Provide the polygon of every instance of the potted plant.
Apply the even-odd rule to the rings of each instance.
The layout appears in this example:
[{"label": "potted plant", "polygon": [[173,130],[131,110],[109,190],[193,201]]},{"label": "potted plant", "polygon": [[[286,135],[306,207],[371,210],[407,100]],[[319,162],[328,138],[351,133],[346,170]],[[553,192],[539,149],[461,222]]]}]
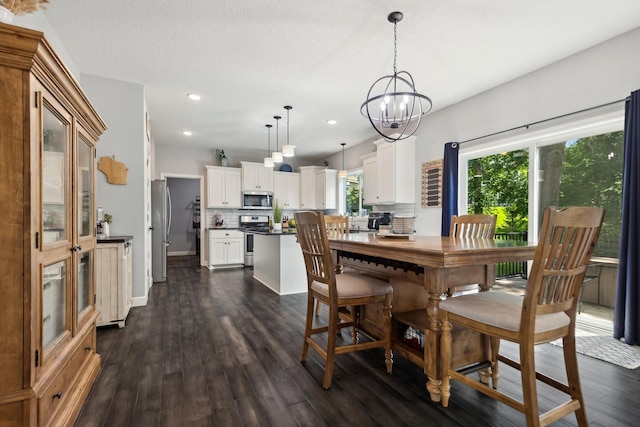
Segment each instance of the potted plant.
[{"label": "potted plant", "polygon": [[281,231],[282,229],[282,223],[283,207],[280,203],[278,199],[274,199],[273,204],[273,230],[276,231]]},{"label": "potted plant", "polygon": [[102,225],[102,234],[104,234],[104,236],[109,237],[110,231],[110,225],[112,222],[112,215],[110,214],[105,213],[103,222],[104,221]]}]

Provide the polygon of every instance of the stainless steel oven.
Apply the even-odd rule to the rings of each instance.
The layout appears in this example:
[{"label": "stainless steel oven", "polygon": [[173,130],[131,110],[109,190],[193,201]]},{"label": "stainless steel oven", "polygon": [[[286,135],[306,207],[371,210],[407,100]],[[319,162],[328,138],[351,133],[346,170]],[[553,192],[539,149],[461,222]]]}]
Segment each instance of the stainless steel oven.
[{"label": "stainless steel oven", "polygon": [[254,235],[251,231],[268,230],[269,226],[268,219],[270,218],[266,215],[241,215],[239,218],[239,227],[245,232],[244,263],[245,267],[252,267],[254,264]]}]

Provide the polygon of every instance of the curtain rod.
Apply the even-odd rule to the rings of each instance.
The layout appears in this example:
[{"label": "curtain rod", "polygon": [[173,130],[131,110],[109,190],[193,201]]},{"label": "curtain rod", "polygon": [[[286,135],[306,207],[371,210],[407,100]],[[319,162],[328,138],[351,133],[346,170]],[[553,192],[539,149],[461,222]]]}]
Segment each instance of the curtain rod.
[{"label": "curtain rod", "polygon": [[573,115],[582,113],[616,104],[624,101],[628,101],[631,97],[626,97],[626,98],[591,107],[573,112],[549,118],[527,124],[518,126],[508,129],[488,134],[456,143],[459,145],[485,138],[505,133],[524,128],[528,129],[531,126],[566,117]]}]

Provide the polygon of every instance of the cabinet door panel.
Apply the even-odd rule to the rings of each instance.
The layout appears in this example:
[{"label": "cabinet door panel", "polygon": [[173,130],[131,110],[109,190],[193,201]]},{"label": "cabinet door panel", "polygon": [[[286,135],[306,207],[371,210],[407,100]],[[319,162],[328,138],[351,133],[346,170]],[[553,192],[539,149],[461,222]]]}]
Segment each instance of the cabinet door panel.
[{"label": "cabinet door panel", "polygon": [[41,179],[40,185],[42,197],[42,226],[45,243],[51,243],[59,241],[69,240],[72,238],[68,234],[67,193],[69,178],[68,166],[69,162],[70,121],[59,106],[60,111],[55,109],[55,102],[43,102],[42,115],[42,140]]},{"label": "cabinet door panel", "polygon": [[61,261],[44,267],[42,271],[42,334],[42,347],[45,353],[54,342],[66,331],[70,329],[67,320],[66,312],[68,295],[67,288],[67,274],[68,266],[66,261]]},{"label": "cabinet door panel", "polygon": [[233,238],[235,239],[229,239],[227,243],[227,264],[238,264],[244,262],[244,250],[243,239]]},{"label": "cabinet door panel", "polygon": [[225,175],[225,194],[226,202],[225,207],[230,208],[241,208],[241,174],[239,170],[228,170]]}]

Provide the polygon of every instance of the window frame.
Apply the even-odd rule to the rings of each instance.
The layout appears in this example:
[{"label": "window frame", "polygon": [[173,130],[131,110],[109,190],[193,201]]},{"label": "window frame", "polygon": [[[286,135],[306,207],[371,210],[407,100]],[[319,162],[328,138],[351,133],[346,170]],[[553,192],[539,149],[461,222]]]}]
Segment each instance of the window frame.
[{"label": "window frame", "polygon": [[[508,136],[498,137],[467,145],[461,144],[459,152],[459,166],[458,175],[459,183],[458,212],[467,212],[468,206],[468,185],[467,181],[469,161],[475,159],[504,152],[524,149],[528,150],[530,171],[536,171],[540,170],[539,148],[573,139],[577,139],[600,134],[624,130],[624,104],[610,107],[605,111],[556,119],[534,126],[538,129],[532,129],[528,126]],[[539,231],[539,198],[538,173],[528,173],[529,202],[528,215],[528,232],[534,242],[537,242]]]}]

